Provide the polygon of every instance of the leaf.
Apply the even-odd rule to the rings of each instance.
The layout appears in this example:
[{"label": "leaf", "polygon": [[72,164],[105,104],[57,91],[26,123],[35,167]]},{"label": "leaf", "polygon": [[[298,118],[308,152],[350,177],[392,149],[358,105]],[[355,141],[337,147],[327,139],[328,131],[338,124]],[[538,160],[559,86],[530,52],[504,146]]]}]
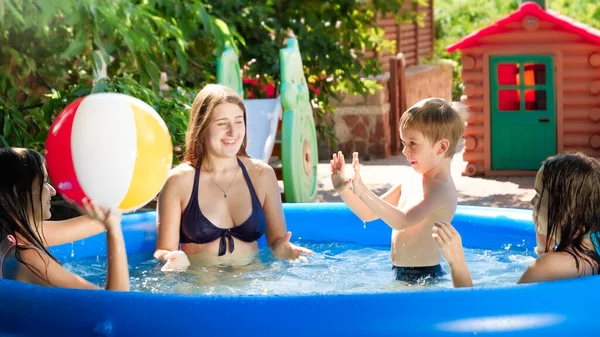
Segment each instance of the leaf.
[{"label": "leaf", "polygon": [[3,136],[0,136],[0,142],[2,143],[3,147],[10,147],[10,145]]},{"label": "leaf", "polygon": [[0,23],[3,23],[4,19],[5,11],[4,1],[6,0],[0,0]]},{"label": "leaf", "polygon": [[[25,57],[25,63],[26,63],[28,68],[31,73],[36,72],[37,68],[35,61],[31,58],[27,57]],[[1,1],[3,0],[0,0]]]},{"label": "leaf", "polygon": [[108,85],[106,80],[101,80],[97,82],[92,89],[91,93],[98,93],[107,92],[108,90]]},{"label": "leaf", "polygon": [[23,26],[25,23],[24,19],[22,15],[11,3],[11,1],[7,1],[9,2],[6,2],[6,8],[8,8],[8,10],[13,17],[15,19],[21,23]]},{"label": "leaf", "polygon": [[7,113],[4,117],[4,121],[3,134],[5,137],[9,137],[11,133],[11,124],[10,119],[8,114]]},{"label": "leaf", "polygon": [[179,67],[180,67],[182,72],[184,73],[188,72],[188,67],[187,58],[185,54],[178,48],[176,49],[175,50],[176,56],[179,63]]},{"label": "leaf", "polygon": [[95,51],[92,54],[93,61],[94,65],[93,63],[94,73],[97,77],[102,70],[103,66],[102,57],[99,52]]},{"label": "leaf", "polygon": [[200,17],[204,27],[204,29],[206,32],[210,32],[212,21],[212,17],[208,14],[204,5],[200,5],[198,9],[200,13]]},{"label": "leaf", "polygon": [[85,48],[88,41],[87,34],[84,30],[80,30],[77,34],[75,38],[69,45],[65,51],[61,54],[61,58],[66,59],[70,59],[82,53]]},{"label": "leaf", "polygon": [[158,86],[160,82],[160,71],[157,65],[152,61],[149,61],[145,62],[145,69],[150,78],[154,85]]}]

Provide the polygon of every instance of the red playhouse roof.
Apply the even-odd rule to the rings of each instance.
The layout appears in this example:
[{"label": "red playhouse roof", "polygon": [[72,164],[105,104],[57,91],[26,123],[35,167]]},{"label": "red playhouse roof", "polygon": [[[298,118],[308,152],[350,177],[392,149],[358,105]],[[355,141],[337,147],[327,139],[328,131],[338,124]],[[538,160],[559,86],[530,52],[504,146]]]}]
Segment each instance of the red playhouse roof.
[{"label": "red playhouse roof", "polygon": [[556,25],[561,30],[576,34],[589,41],[596,44],[600,44],[600,31],[576,21],[571,18],[561,15],[554,11],[542,9],[537,3],[530,2],[526,2],[521,5],[519,9],[505,17],[488,26],[476,31],[465,37],[460,41],[448,47],[446,51],[451,52],[456,50],[465,49],[479,45],[478,40],[486,36],[503,33],[510,31],[506,26],[511,23],[520,22],[527,16],[533,16],[541,20],[550,22]]}]

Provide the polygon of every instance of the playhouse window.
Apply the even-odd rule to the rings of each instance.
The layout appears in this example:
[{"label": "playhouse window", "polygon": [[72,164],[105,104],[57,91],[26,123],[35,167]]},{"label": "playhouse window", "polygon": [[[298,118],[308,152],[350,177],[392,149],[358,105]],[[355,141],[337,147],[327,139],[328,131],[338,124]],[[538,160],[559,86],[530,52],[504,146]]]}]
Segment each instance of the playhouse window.
[{"label": "playhouse window", "polygon": [[519,64],[498,64],[498,85],[519,85]]},{"label": "playhouse window", "polygon": [[546,84],[546,65],[544,64],[524,63],[524,81],[526,86],[541,85]]},{"label": "playhouse window", "polygon": [[534,111],[537,110],[547,110],[546,95],[546,90],[539,90],[525,89],[525,109]]},{"label": "playhouse window", "polygon": [[499,90],[498,93],[499,111],[520,111],[520,90]]}]

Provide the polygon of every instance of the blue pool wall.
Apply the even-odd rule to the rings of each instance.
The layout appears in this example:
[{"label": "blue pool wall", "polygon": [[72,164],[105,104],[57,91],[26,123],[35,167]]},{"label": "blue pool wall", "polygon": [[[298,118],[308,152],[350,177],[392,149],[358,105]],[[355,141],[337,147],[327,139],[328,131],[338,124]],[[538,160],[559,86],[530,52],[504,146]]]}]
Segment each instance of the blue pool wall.
[{"label": "blue pool wall", "polygon": [[[382,220],[364,223],[342,203],[319,203],[295,204],[284,204],[284,213],[288,230],[292,232],[292,241],[301,245],[303,241],[312,242],[339,242],[352,243],[368,246],[390,247],[391,229]],[[512,249],[532,249],[535,245],[535,234],[532,221],[532,214],[531,210],[494,208],[471,206],[458,206],[456,214],[452,222],[462,236],[463,245],[468,248],[497,249],[508,247]],[[156,228],[156,212],[149,212],[124,215],[122,225],[129,254],[151,252],[155,250]],[[52,252],[60,261],[106,255],[105,236],[100,234],[93,237],[60,246],[52,247]],[[265,245],[264,235],[258,243]]]},{"label": "blue pool wall", "polygon": [[[597,312],[584,303],[598,303],[600,281],[597,276],[579,279],[546,283],[489,288],[412,290],[392,293],[319,295],[246,295],[242,296],[184,295],[62,289],[43,287],[12,281],[0,280],[0,336],[303,336],[513,336],[592,336],[597,334]],[[390,229],[379,221],[365,225],[340,204],[291,204],[284,207],[287,222],[296,242],[334,241],[379,246],[389,246]],[[512,245],[511,249],[531,249],[535,243],[530,211],[465,207],[459,207],[454,222],[467,247],[495,249]],[[154,248],[155,214],[151,212],[124,216],[123,225],[129,253],[152,252]],[[63,260],[96,256],[104,252],[104,237],[99,235],[85,240],[53,248],[58,257]]]}]

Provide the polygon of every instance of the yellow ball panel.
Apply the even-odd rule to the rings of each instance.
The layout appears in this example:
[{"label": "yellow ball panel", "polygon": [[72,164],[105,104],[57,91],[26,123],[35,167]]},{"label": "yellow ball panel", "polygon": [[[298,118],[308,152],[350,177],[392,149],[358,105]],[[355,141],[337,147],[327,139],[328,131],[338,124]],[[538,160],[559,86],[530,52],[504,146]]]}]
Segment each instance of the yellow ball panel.
[{"label": "yellow ball panel", "polygon": [[118,208],[124,212],[131,211],[140,208],[154,198],[165,183],[168,173],[172,166],[172,144],[168,129],[158,114],[154,110],[150,111],[131,103],[136,125],[137,143],[137,153],[133,176],[127,193]]}]

